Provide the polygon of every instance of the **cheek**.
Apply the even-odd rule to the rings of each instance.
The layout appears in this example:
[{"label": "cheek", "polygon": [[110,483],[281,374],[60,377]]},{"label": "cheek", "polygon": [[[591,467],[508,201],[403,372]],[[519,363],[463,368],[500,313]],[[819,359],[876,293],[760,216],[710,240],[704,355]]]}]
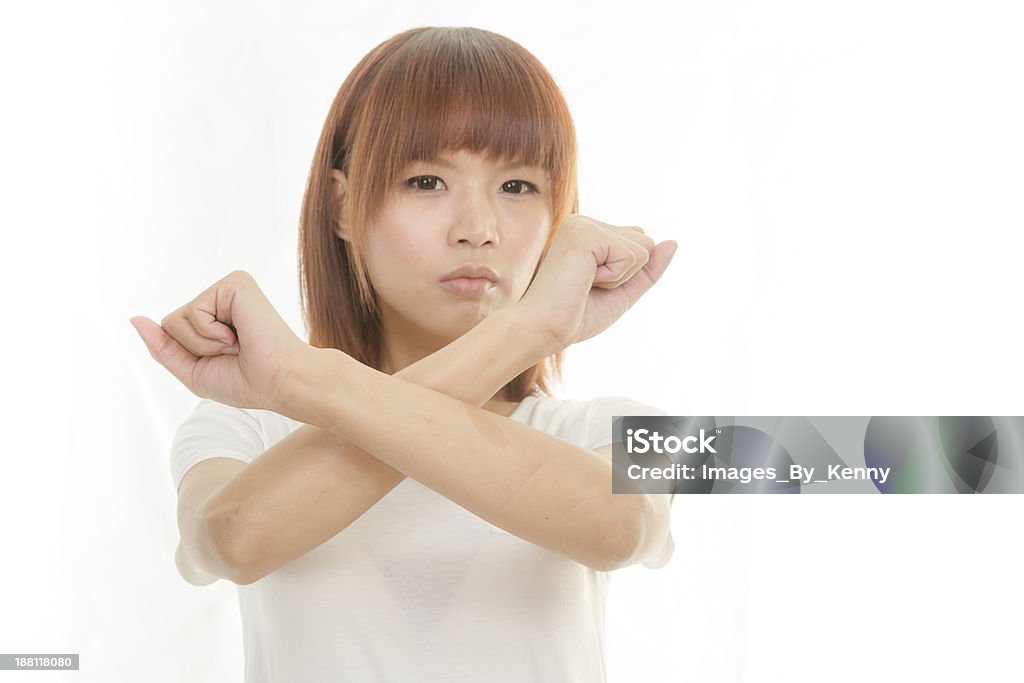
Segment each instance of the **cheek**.
[{"label": "cheek", "polygon": [[422,286],[422,281],[429,273],[431,265],[427,245],[423,243],[422,234],[418,231],[399,225],[382,223],[372,231],[367,240],[367,261],[372,281],[378,290],[391,291],[398,289],[407,289]]},{"label": "cheek", "polygon": [[533,225],[533,229],[529,231],[531,238],[527,250],[533,261],[533,267],[537,264],[546,244],[552,233],[553,227],[546,211],[541,217],[534,219]]},{"label": "cheek", "polygon": [[517,265],[516,269],[521,288],[525,289],[529,283],[540,261],[543,250],[549,236],[551,228],[550,224],[545,220],[535,219],[529,230],[525,230],[520,234],[515,236],[511,251],[514,255],[514,260]]}]

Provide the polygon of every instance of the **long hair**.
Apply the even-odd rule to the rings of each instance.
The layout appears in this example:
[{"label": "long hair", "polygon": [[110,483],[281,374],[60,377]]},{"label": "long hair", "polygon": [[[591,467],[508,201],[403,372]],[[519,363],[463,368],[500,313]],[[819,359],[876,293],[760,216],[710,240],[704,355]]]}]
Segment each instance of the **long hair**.
[{"label": "long hair", "polygon": [[[353,69],[334,98],[318,142],[302,203],[298,254],[303,316],[312,346],[338,349],[369,366],[380,370],[382,346],[379,301],[366,270],[364,258],[365,230],[378,212],[396,175],[411,161],[436,159],[444,151],[464,150],[544,168],[549,175],[552,225],[541,259],[546,255],[563,219],[578,210],[575,131],[568,107],[555,81],[539,61],[517,42],[489,31],[466,27],[425,27],[401,32],[370,51]],[[518,375],[501,390],[506,400],[519,400],[538,391],[551,395],[551,382],[561,374],[561,350]],[[346,196],[351,242],[339,238],[333,230],[336,209],[330,181],[330,170],[340,169],[348,178]]]}]

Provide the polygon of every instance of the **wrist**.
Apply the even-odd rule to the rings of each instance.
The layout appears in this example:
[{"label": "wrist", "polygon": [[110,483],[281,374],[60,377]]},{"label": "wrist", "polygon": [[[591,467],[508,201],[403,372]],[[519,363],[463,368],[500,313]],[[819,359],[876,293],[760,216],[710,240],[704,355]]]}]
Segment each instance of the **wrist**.
[{"label": "wrist", "polygon": [[496,333],[503,342],[505,352],[515,357],[521,367],[520,372],[544,360],[562,348],[543,326],[538,323],[538,319],[527,305],[517,303],[493,313],[483,322],[494,325]]},{"label": "wrist", "polygon": [[329,376],[346,370],[345,361],[351,359],[348,355],[334,348],[319,348],[306,344],[304,348],[295,354],[282,370],[282,376],[274,393],[272,411],[306,424],[319,425],[322,416],[316,415],[318,404],[314,399],[318,396],[322,397],[325,384],[334,384]]},{"label": "wrist", "polygon": [[511,327],[511,338],[515,338],[517,342],[521,340],[526,344],[534,360],[528,367],[562,350],[568,345],[556,338],[549,327],[542,322],[542,317],[525,300],[521,300],[515,304],[501,311],[507,318]]}]

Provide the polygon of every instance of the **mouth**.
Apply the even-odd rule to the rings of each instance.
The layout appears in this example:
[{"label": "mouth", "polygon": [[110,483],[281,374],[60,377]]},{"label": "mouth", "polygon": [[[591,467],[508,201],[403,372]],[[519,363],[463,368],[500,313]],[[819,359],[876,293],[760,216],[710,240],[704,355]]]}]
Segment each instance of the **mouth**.
[{"label": "mouth", "polygon": [[497,273],[491,269],[482,265],[466,264],[450,272],[441,278],[440,283],[441,287],[451,294],[460,297],[480,297],[494,289],[499,279]]},{"label": "mouth", "polygon": [[482,277],[457,277],[449,279],[440,282],[441,287],[447,291],[459,297],[479,297],[484,295],[496,286],[496,283],[488,278]]}]

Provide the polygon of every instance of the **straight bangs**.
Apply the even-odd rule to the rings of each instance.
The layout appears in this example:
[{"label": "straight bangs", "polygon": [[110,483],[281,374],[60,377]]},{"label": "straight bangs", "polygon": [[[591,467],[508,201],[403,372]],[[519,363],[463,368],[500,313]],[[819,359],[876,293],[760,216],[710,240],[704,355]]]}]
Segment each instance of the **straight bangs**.
[{"label": "straight bangs", "polygon": [[513,52],[496,49],[459,51],[460,44],[442,44],[443,52],[423,60],[414,55],[397,55],[391,69],[386,69],[376,93],[378,102],[368,106],[379,113],[376,124],[368,133],[367,145],[379,154],[381,172],[394,174],[411,161],[436,159],[443,151],[466,150],[513,162],[518,162],[564,172],[567,151],[562,141],[569,137],[562,110],[548,96],[550,85],[535,77],[530,64]]}]

